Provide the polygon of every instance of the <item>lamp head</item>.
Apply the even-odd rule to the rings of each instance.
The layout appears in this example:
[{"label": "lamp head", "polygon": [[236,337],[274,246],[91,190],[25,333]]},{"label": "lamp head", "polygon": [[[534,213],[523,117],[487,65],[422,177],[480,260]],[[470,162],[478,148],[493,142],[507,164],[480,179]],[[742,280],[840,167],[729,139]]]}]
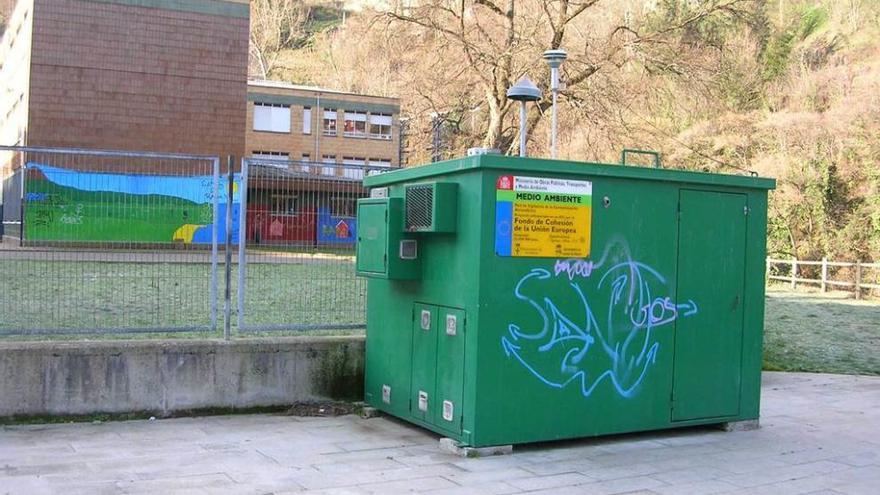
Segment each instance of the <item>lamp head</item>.
[{"label": "lamp head", "polygon": [[543,58],[548,64],[551,68],[555,69],[559,68],[563,61],[567,59],[567,54],[565,50],[559,49],[551,49],[553,50],[548,50],[543,53]]},{"label": "lamp head", "polygon": [[533,101],[537,101],[542,98],[542,94],[540,90],[527,76],[524,76],[507,90],[507,98],[512,100],[524,102]]}]

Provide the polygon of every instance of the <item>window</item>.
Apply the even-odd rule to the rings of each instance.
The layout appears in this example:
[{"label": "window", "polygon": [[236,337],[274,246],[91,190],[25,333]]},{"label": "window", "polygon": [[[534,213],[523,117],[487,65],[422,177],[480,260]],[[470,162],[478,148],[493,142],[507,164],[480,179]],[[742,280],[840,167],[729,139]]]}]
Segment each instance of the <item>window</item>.
[{"label": "window", "polygon": [[305,134],[311,134],[311,107],[307,106],[303,108],[303,115],[302,126],[303,124],[302,133]]},{"label": "window", "polygon": [[336,159],[335,155],[323,155],[322,163],[326,164],[330,164],[332,166],[326,166],[322,167],[322,175],[335,176],[336,165]]},{"label": "window", "polygon": [[290,106],[280,104],[254,103],[253,128],[254,131],[260,131],[286,133],[290,133]]},{"label": "window", "polygon": [[352,198],[342,197],[330,197],[330,215],[336,217],[350,217],[354,218],[356,215],[356,200]]},{"label": "window", "polygon": [[271,197],[271,208],[272,214],[277,215],[293,216],[297,214],[298,197],[294,195],[274,194]]},{"label": "window", "polygon": [[310,165],[311,159],[310,154],[304,152],[301,156],[301,171],[305,173],[309,173],[311,169]]},{"label": "window", "polygon": [[344,177],[359,180],[364,178],[364,169],[362,168],[366,163],[366,159],[359,157],[343,157],[343,165],[353,165],[358,166],[357,168],[353,167],[346,167],[344,170]]},{"label": "window", "polygon": [[289,153],[285,152],[271,151],[253,151],[251,155],[252,158],[258,160],[261,165],[268,165],[283,168],[287,168],[287,162],[289,159]]},{"label": "window", "polygon": [[371,166],[384,167],[391,167],[391,160],[389,159],[384,159],[372,158],[368,161]]},{"label": "window", "polygon": [[370,114],[370,137],[374,139],[379,139],[392,140],[392,115],[388,114]]},{"label": "window", "polygon": [[337,136],[337,113],[336,109],[324,109],[323,127],[323,131],[324,135],[329,136]]},{"label": "window", "polygon": [[367,114],[362,112],[345,112],[344,131],[344,136],[349,137],[366,137],[366,128]]}]

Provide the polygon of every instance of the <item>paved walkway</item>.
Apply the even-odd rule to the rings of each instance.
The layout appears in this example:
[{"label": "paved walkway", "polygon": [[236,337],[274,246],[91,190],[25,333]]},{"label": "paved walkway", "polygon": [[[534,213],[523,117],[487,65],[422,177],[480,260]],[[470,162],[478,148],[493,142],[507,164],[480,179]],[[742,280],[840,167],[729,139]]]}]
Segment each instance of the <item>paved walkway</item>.
[{"label": "paved walkway", "polygon": [[551,494],[689,494],[734,493],[782,495],[803,493],[824,494],[880,494],[880,377],[767,373],[764,384],[762,429],[755,431],[727,433],[710,429],[692,429],[520,447],[510,456],[465,460],[437,451],[437,437],[404,423],[384,418],[365,420],[352,416],[333,418],[298,418],[276,415],[254,415],[104,423],[5,427],[0,430],[0,493],[30,494],[171,493],[263,494],[274,493],[391,493],[408,492],[498,494],[529,492]]}]

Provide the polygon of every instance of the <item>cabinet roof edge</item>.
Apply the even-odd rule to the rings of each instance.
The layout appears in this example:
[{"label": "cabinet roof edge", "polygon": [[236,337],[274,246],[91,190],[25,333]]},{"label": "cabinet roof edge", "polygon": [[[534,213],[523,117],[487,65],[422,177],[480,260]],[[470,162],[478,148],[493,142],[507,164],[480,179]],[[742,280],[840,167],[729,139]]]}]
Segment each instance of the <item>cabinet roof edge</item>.
[{"label": "cabinet roof edge", "polygon": [[408,182],[446,175],[483,169],[492,170],[504,170],[513,174],[532,175],[536,173],[572,174],[601,177],[629,178],[629,179],[737,187],[753,189],[776,189],[776,180],[771,178],[669,169],[631,166],[534,158],[526,158],[497,155],[481,155],[433,163],[420,166],[400,169],[364,178],[364,187],[380,187],[403,182]]}]

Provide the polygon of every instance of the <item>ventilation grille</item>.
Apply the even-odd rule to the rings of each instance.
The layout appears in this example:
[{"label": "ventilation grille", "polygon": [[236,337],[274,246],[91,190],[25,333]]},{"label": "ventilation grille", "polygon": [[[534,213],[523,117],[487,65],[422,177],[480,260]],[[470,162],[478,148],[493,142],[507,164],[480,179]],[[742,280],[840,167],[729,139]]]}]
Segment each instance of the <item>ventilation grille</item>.
[{"label": "ventilation grille", "polygon": [[434,188],[432,183],[427,185],[419,185],[407,187],[406,192],[406,229],[410,231],[427,230],[432,228],[434,193]]}]

